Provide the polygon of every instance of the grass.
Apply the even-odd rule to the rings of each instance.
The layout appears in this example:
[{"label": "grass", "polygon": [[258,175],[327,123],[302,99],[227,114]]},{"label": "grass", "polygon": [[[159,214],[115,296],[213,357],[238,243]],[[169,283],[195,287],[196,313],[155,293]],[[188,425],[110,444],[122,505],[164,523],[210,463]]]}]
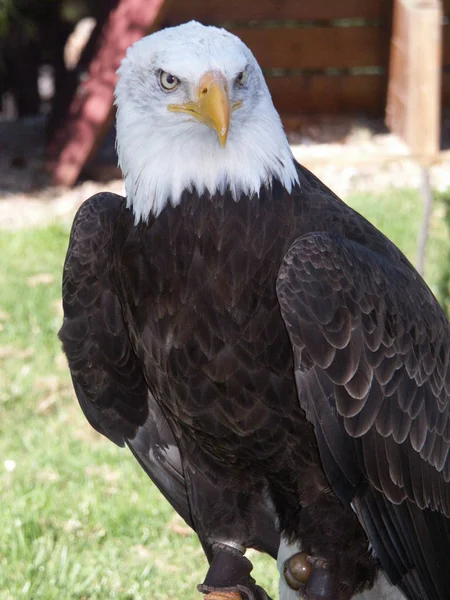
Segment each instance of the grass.
[{"label": "grass", "polygon": [[[120,450],[90,429],[75,401],[64,359],[61,354],[56,334],[61,322],[60,295],[60,275],[69,232],[64,225],[53,225],[45,228],[0,234],[0,410],[0,485],[2,492],[0,551],[0,600],[37,599],[105,599],[199,600],[195,585],[204,579],[206,564],[196,538],[173,512],[126,450]],[[414,191],[401,191],[377,196],[356,196],[350,199],[351,204],[379,226],[414,259],[417,228],[420,222],[420,201]],[[433,220],[427,267],[431,287],[436,292],[443,289],[450,247],[442,205],[437,205]],[[254,576],[276,598],[277,575],[274,563],[269,558],[253,554],[251,558],[255,565]]]}]

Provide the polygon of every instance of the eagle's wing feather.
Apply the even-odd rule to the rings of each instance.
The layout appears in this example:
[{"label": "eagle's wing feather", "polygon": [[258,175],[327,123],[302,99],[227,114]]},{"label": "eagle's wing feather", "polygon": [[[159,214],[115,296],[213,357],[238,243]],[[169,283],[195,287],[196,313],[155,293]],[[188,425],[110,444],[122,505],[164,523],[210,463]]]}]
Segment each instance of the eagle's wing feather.
[{"label": "eagle's wing feather", "polygon": [[[231,517],[227,518],[226,510],[232,509],[239,500],[239,495],[224,489],[211,469],[211,465],[195,444],[180,449],[171,429],[161,410],[149,392],[149,416],[144,425],[140,427],[132,440],[127,440],[127,444],[142,467],[174,508],[197,533],[209,562],[213,557],[212,546],[217,528],[222,525],[217,518],[214,508],[220,506],[226,513],[220,515],[223,520],[227,521],[226,526],[231,530],[230,537],[232,541],[235,526]],[[251,546],[276,558],[279,544],[279,534],[276,530],[275,517],[264,497],[254,495],[248,517],[252,521],[250,542]]]},{"label": "eagle's wing feather", "polygon": [[[444,569],[443,557],[450,541],[450,528],[444,515],[450,516],[450,461],[447,456],[450,445],[450,330],[448,321],[427,286],[412,268],[391,254],[381,255],[353,241],[329,233],[315,232],[301,237],[294,241],[284,259],[277,282],[277,290],[283,317],[292,342],[300,403],[314,426],[325,471],[335,491],[345,503],[352,500],[381,561],[394,580],[409,577],[411,589],[413,573],[418,572],[433,599],[433,588],[450,593],[448,569]],[[440,538],[430,539],[430,531],[436,528],[436,518],[440,524]],[[413,523],[421,532],[408,538]],[[428,546],[426,556],[418,540]],[[440,576],[436,570],[441,561],[443,570]]]},{"label": "eagle's wing feather", "polygon": [[131,439],[127,439],[128,446],[143,469],[151,478],[154,483],[188,525],[195,530],[195,525],[192,517],[183,464],[179,448],[168,423],[154,397],[149,392],[148,399],[149,416],[143,426],[138,428],[136,435]]},{"label": "eagle's wing feather", "polygon": [[125,437],[132,438],[139,427],[144,424],[148,414],[147,401],[147,387],[141,370],[130,344],[123,319],[121,305],[111,282],[112,256],[112,242],[116,218],[124,199],[115,194],[101,193],[84,202],[74,219],[63,274],[63,298],[64,320],[59,335],[68,360],[74,386],[78,399],[87,418],[93,427],[117,444],[123,446]]},{"label": "eagle's wing feather", "polygon": [[94,428],[120,446],[126,442],[150,477],[182,517],[193,526],[180,453],[170,428],[158,405],[148,389],[138,361],[130,343],[120,304],[111,280],[112,256],[115,223],[124,201],[121,196],[102,192],[92,197],[81,206],[74,220],[63,275],[63,292],[64,322],[59,334],[68,360],[74,386],[80,404],[88,420]]}]

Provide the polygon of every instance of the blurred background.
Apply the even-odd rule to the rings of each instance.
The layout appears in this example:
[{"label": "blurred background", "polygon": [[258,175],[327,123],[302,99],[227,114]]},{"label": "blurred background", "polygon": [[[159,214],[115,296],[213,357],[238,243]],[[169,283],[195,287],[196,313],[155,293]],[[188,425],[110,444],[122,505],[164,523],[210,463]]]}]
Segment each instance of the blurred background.
[{"label": "blurred background", "polygon": [[[262,66],[297,159],[392,239],[419,268],[446,311],[450,310],[450,84],[450,0],[198,0],[0,0],[0,483],[1,489],[0,600],[33,599],[72,599],[189,600],[201,597],[195,592],[207,569],[194,534],[168,506],[128,452],[117,448],[90,429],[78,406],[56,335],[62,320],[60,281],[71,221],[80,203],[99,190],[124,192],[114,148],[114,114],[112,102],[116,70],[128,45],[151,31],[192,19],[229,28],[247,43]],[[267,558],[250,553],[256,579],[276,598],[277,576],[275,565]]]}]

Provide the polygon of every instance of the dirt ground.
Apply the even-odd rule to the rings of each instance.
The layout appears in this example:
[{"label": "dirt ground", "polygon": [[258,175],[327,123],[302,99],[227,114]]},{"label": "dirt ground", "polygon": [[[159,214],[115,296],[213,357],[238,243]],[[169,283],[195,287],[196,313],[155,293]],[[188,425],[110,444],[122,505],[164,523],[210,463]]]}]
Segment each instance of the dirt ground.
[{"label": "dirt ground", "polygon": [[[387,132],[381,120],[358,119],[350,120],[331,119],[318,121],[313,119],[301,124],[295,124],[288,133],[294,156],[344,199],[352,192],[383,190],[393,187],[420,187],[421,170],[416,160],[411,159],[405,146],[397,137]],[[107,190],[123,194],[124,188],[119,172],[114,166],[113,139],[111,135],[96,161],[90,165],[86,177],[72,189],[54,186],[45,168],[45,147],[44,120],[40,117],[19,122],[0,122],[0,228],[12,229],[47,223],[55,219],[71,219],[78,206],[87,198],[98,191]],[[440,161],[430,167],[431,185],[441,192],[450,187],[450,155],[444,154]]]}]

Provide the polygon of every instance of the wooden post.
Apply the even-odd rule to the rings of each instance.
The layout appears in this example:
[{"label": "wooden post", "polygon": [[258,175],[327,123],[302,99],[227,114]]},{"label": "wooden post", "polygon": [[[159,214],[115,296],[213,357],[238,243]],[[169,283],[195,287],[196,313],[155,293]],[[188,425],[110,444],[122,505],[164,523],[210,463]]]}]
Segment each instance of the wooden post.
[{"label": "wooden post", "polygon": [[117,78],[116,71],[128,47],[144,35],[158,26],[167,0],[120,0],[116,9],[112,11],[107,21],[95,56],[91,62],[86,80],[80,84],[70,106],[68,118],[62,130],[55,137],[52,153],[56,157],[51,167],[55,183],[72,186],[78,177],[82,168],[98,145],[111,121],[114,90]]},{"label": "wooden post", "polygon": [[442,9],[440,0],[395,0],[390,62],[386,122],[389,128],[406,142],[413,154],[422,156],[426,162],[433,158],[439,150],[442,46]]},{"label": "wooden post", "polygon": [[413,154],[417,156],[420,164],[422,185],[421,190],[424,201],[424,214],[418,242],[416,265],[419,272],[423,275],[424,271],[425,254],[433,199],[428,170],[439,150],[440,142],[440,124],[442,53],[442,8],[440,0],[395,0],[388,89],[388,97],[386,113],[386,122],[389,128],[406,142]]}]

